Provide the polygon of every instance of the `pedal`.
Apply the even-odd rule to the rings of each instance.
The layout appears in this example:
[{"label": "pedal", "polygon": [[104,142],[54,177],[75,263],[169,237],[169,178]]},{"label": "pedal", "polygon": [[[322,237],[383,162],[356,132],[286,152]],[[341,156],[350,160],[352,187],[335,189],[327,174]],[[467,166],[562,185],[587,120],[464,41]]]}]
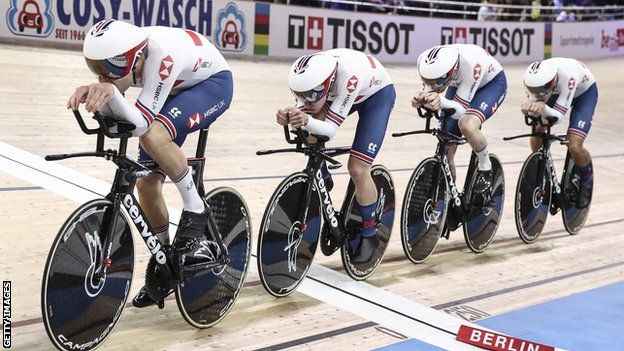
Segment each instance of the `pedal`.
[{"label": "pedal", "polygon": [[338,242],[334,237],[333,239],[328,226],[324,223],[319,240],[320,242],[321,252],[326,256],[330,256],[342,246],[342,242]]},{"label": "pedal", "polygon": [[[145,285],[148,296],[155,301],[161,301],[169,295],[175,286],[174,278],[163,272],[161,268],[156,261],[155,257],[151,255],[146,269],[145,280]],[[170,252],[171,248],[167,245],[165,248],[166,252]],[[169,253],[167,257],[173,257]]]},{"label": "pedal", "polygon": [[550,214],[552,215],[556,215],[558,212],[560,208],[560,199],[559,195],[553,192],[552,195],[551,204],[549,210]]},{"label": "pedal", "polygon": [[463,211],[460,209],[458,209],[454,207],[450,207],[452,208],[449,208],[446,220],[444,231],[446,231],[446,239],[449,239],[450,236],[450,232],[454,231],[461,225],[461,221],[457,218],[461,218],[461,215],[455,212],[458,211]]},{"label": "pedal", "polygon": [[442,237],[446,238],[448,241],[450,238],[450,231],[446,225],[443,229],[441,236]]},{"label": "pedal", "polygon": [[158,300],[160,301],[156,301],[156,303],[159,309],[163,309],[165,305],[164,300]]}]

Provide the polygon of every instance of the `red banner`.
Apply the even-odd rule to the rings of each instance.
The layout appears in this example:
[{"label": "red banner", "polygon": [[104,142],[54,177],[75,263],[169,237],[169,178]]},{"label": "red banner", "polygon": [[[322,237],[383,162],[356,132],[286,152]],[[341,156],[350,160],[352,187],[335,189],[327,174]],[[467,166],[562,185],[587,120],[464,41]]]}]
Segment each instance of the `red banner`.
[{"label": "red banner", "polygon": [[484,330],[473,328],[468,326],[462,325],[459,330],[457,335],[456,340],[476,346],[480,347],[487,350],[496,351],[555,351],[554,347],[549,346],[496,333]]}]

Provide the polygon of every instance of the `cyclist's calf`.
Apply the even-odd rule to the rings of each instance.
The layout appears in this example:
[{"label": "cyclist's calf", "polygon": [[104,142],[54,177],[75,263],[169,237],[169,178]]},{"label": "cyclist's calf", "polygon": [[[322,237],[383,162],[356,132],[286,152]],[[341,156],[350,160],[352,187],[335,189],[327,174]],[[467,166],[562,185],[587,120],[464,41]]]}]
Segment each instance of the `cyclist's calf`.
[{"label": "cyclist's calf", "polygon": [[457,145],[451,145],[447,150],[447,159],[454,179],[456,179],[456,171],[454,157],[457,150]]},{"label": "cyclist's calf", "polygon": [[139,201],[143,210],[148,218],[156,234],[163,243],[169,243],[169,238],[166,228],[168,227],[169,219],[164,197],[162,193],[162,189],[164,181],[162,174],[154,172],[147,176],[137,180],[136,186],[139,197]]}]

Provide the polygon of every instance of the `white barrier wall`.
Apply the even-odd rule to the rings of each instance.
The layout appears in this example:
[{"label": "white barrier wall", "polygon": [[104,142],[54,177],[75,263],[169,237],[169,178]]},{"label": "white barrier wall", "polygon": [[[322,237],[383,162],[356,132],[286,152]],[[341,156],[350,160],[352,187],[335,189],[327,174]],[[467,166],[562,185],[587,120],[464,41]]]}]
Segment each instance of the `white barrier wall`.
[{"label": "white barrier wall", "polygon": [[624,55],[624,21],[543,24],[538,23],[484,22],[418,17],[381,15],[243,1],[210,0],[1,0],[0,8],[0,39],[37,44],[41,42],[62,43],[74,43],[78,49],[87,29],[103,18],[117,18],[140,26],[159,25],[178,27],[194,30],[210,38],[220,50],[235,54],[293,58],[307,53],[339,47],[347,47],[365,51],[388,63],[412,63],[422,51],[432,46],[453,43],[472,43],[482,46],[502,62],[526,62],[551,56],[566,56],[583,58]]}]

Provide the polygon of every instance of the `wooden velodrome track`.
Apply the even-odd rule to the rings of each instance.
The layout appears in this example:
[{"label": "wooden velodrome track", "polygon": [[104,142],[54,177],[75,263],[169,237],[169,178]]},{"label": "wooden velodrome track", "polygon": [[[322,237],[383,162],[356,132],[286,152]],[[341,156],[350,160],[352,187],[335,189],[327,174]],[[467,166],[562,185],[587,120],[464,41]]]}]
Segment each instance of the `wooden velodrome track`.
[{"label": "wooden velodrome track", "polygon": [[[494,244],[483,254],[475,255],[467,250],[460,230],[453,233],[449,241],[442,239],[435,254],[425,264],[413,265],[404,256],[400,241],[397,212],[393,234],[384,262],[367,283],[425,306],[473,319],[501,313],[624,280],[624,182],[624,144],[621,138],[621,113],[624,109],[622,59],[586,61],[598,80],[600,98],[587,146],[593,156],[595,172],[595,194],[589,218],[581,235],[569,236],[563,228],[560,215],[548,219],[544,235],[533,245],[524,245],[517,236],[513,215],[513,194],[521,164],[529,152],[527,139],[504,142],[502,137],[527,132],[518,108],[524,95],[520,81],[525,65],[505,66],[510,90],[502,107],[484,127],[491,150],[503,161],[506,180],[506,205]],[[20,350],[48,350],[52,348],[41,321],[40,292],[43,267],[51,242],[66,217],[78,206],[70,194],[60,195],[19,175],[14,162],[22,162],[23,153],[10,151],[7,144],[35,155],[92,150],[95,140],[81,133],[65,103],[75,86],[93,81],[79,52],[6,46],[0,46],[0,107],[0,197],[0,278],[13,281],[13,348]],[[346,311],[338,304],[327,304],[299,291],[284,299],[274,299],[261,287],[253,258],[244,290],[230,314],[212,329],[195,330],[185,323],[171,300],[163,310],[126,308],[118,325],[101,350],[277,349],[371,349],[399,341],[405,337],[394,329]],[[275,109],[293,102],[287,87],[288,64],[230,60],[235,80],[235,93],[231,109],[214,124],[210,131],[205,176],[208,188],[229,184],[240,191],[250,207],[254,240],[267,201],[283,176],[303,168],[304,157],[287,155],[255,156],[257,149],[285,147],[281,129],[274,122]],[[420,160],[434,152],[435,139],[427,135],[392,139],[389,133],[423,128],[423,121],[416,117],[408,99],[420,86],[414,66],[387,67],[399,93],[383,147],[377,161],[391,169],[396,186],[398,210],[409,175]],[[61,165],[110,183],[114,166],[100,159],[62,160]],[[132,296],[140,288],[148,252],[135,235],[136,265]],[[358,116],[349,116],[332,145],[349,145],[352,139]],[[348,180],[345,168],[335,173],[334,201],[340,201]],[[183,205],[175,187],[169,182],[164,189],[169,206],[179,210]],[[338,254],[328,258],[318,254],[315,261],[343,275]],[[458,152],[459,178],[462,184],[470,151],[466,145]],[[555,144],[553,152],[560,173],[565,153],[564,147]],[[197,135],[188,138],[184,151],[193,154]],[[136,140],[131,141],[130,151],[136,148]],[[128,97],[136,98],[136,89]]]}]

